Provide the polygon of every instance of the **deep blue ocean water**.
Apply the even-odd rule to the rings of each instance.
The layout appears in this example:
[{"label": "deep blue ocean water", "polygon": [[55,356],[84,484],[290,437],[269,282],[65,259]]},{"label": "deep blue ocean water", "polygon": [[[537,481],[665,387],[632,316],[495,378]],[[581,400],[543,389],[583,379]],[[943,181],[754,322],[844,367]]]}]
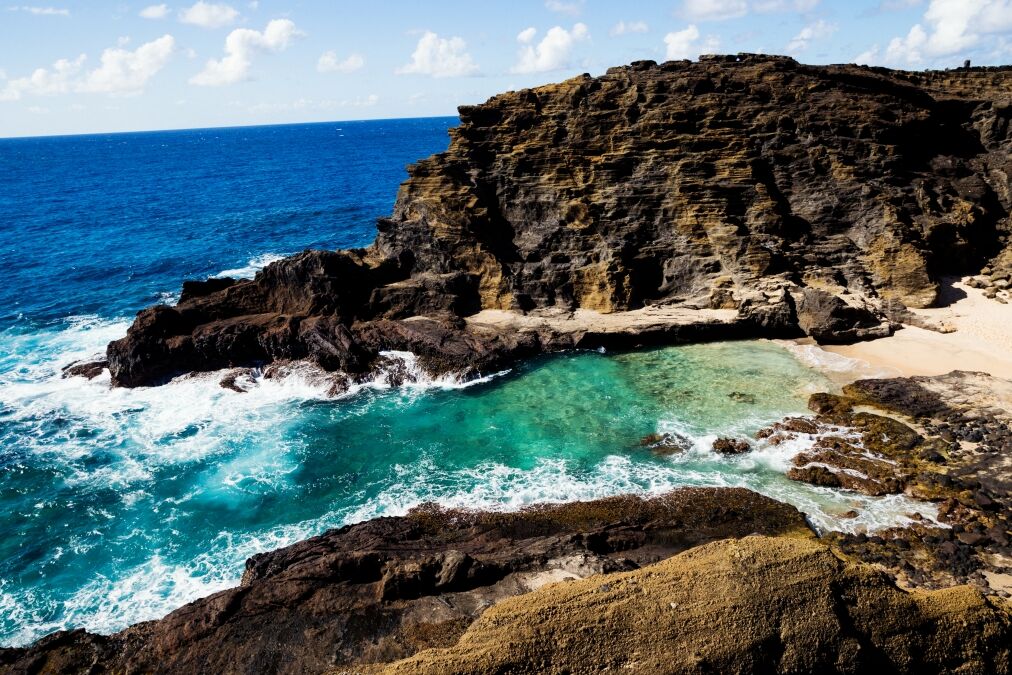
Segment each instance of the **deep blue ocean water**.
[{"label": "deep blue ocean water", "polygon": [[[461,507],[514,508],[537,501],[566,501],[626,492],[656,493],[684,485],[743,485],[797,504],[820,527],[872,528],[899,522],[912,507],[904,498],[874,499],[793,483],[783,475],[804,439],[735,458],[718,457],[709,448],[717,434],[747,434],[787,414],[804,413],[807,393],[833,386],[800,349],[764,341],[687,346],[614,355],[583,351],[538,359],[478,383],[425,380],[395,391],[380,381],[338,401],[327,397],[328,383],[311,369],[296,367],[282,380],[250,376],[243,394],[221,388],[214,374],[179,379],[161,388],[110,389],[107,374],[93,381],[60,377],[64,365],[101,354],[106,343],[123,335],[135,311],[157,302],[172,302],[184,279],[217,275],[250,276],[275,257],[308,248],[362,246],[373,240],[375,218],[389,214],[407,164],[446,147],[454,117],[89,136],[0,140],[0,461],[0,645],[21,645],[57,629],[83,627],[106,633],[161,615],[189,601],[238,582],[245,558],[340,525],[434,501]],[[657,458],[639,444],[642,437],[660,430],[681,433],[695,443],[688,453]],[[862,515],[844,522],[837,516],[853,507]]]}]

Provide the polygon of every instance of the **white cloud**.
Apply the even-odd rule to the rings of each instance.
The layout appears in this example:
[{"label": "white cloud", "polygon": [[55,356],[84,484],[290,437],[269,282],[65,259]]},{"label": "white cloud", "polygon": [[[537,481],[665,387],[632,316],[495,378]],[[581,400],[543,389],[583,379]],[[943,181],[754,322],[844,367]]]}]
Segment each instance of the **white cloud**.
[{"label": "white cloud", "polygon": [[800,32],[793,37],[786,47],[786,50],[791,53],[805,51],[813,40],[819,40],[830,36],[837,30],[837,26],[820,19],[803,27]]},{"label": "white cloud", "polygon": [[82,54],[73,60],[61,59],[55,62],[51,68],[39,68],[33,71],[31,75],[25,77],[8,80],[3,90],[0,90],[0,101],[20,100],[24,95],[48,96],[62,94],[71,91],[86,59],[86,55]]},{"label": "white cloud", "polygon": [[523,31],[516,38],[523,46],[520,51],[518,63],[510,70],[514,73],[531,73],[552,71],[570,67],[570,56],[575,44],[589,38],[589,30],[584,23],[577,23],[568,31],[559,25],[549,29],[544,38],[536,45],[532,44],[537,31],[530,28]]},{"label": "white cloud", "polygon": [[1000,42],[1000,37],[995,41],[994,36],[1012,31],[1012,0],[931,0],[921,22],[913,26],[905,36],[893,38],[882,53],[877,46],[856,57],[868,63],[901,66],[919,66],[927,62],[938,63],[939,59],[982,48],[989,48],[988,42]]},{"label": "white cloud", "polygon": [[193,5],[180,11],[179,18],[182,22],[199,26],[203,28],[218,28],[232,24],[240,13],[230,5],[208,3],[200,0]]},{"label": "white cloud", "polygon": [[31,106],[27,108],[30,113],[37,114],[46,114],[50,113],[50,109],[46,107],[35,106]]},{"label": "white cloud", "polygon": [[20,100],[24,95],[41,96],[50,96],[74,92],[85,93],[102,93],[124,95],[140,93],[151,78],[164,67],[174,51],[175,41],[171,35],[165,35],[132,51],[119,48],[107,48],[101,55],[99,68],[84,73],[84,65],[87,57],[84,53],[72,60],[60,59],[49,68],[38,68],[28,76],[7,81],[5,86],[0,92],[0,101]]},{"label": "white cloud", "polygon": [[545,0],[545,7],[550,11],[571,16],[578,16],[582,11],[585,0],[572,0],[568,2],[561,0]]},{"label": "white cloud", "polygon": [[[343,108],[361,108],[375,106],[381,98],[375,93],[370,95],[353,99],[335,100],[317,100],[305,98],[301,98],[291,102],[280,102],[260,103],[247,107],[248,112],[258,114],[266,114],[296,111],[322,111]],[[239,102],[233,102],[232,105],[242,106]]]},{"label": "white cloud", "polygon": [[752,4],[752,9],[757,12],[765,13],[791,11],[802,12],[808,12],[814,9],[818,5],[820,0],[755,0]]},{"label": "white cloud", "polygon": [[797,12],[804,13],[812,11],[819,4],[821,0],[683,0],[680,12],[681,16],[688,20],[695,21],[716,21],[740,18],[752,11],[760,13],[787,12]]},{"label": "white cloud", "polygon": [[10,11],[19,11],[42,16],[70,16],[70,10],[63,8],[33,6],[12,6],[7,8]]},{"label": "white cloud", "polygon": [[647,23],[643,21],[632,21],[628,22],[620,21],[610,29],[609,34],[612,36],[616,36],[637,33],[644,33],[648,32],[649,28]]},{"label": "white cloud", "polygon": [[139,16],[148,19],[163,19],[167,17],[169,13],[169,7],[165,4],[160,4],[158,5],[151,5],[146,7],[140,11]]},{"label": "white cloud", "polygon": [[695,24],[691,24],[683,30],[669,33],[663,38],[666,45],[666,59],[671,60],[692,59],[701,54],[716,52],[720,47],[719,37],[710,34],[700,43],[700,32]]},{"label": "white cloud", "polygon": [[748,11],[748,5],[746,0],[684,0],[682,7],[682,13],[687,19],[700,21],[733,19],[744,16]]},{"label": "white cloud", "polygon": [[247,79],[254,55],[259,52],[279,52],[287,49],[293,39],[301,35],[292,21],[287,19],[276,19],[269,22],[262,32],[246,28],[234,29],[226,38],[224,47],[225,55],[221,60],[210,59],[202,71],[190,79],[190,83],[203,86],[218,86],[231,84]]},{"label": "white cloud", "polygon": [[317,63],[317,71],[322,73],[333,72],[349,73],[362,68],[365,63],[364,57],[359,54],[355,53],[340,61],[335,51],[327,51],[320,56]]},{"label": "white cloud", "polygon": [[174,51],[175,39],[167,34],[157,39],[139,46],[136,50],[130,51],[120,48],[112,48],[104,50],[100,58],[101,66],[87,74],[77,87],[78,91],[92,93],[133,94],[142,91],[148,80],[164,67]]},{"label": "white cloud", "polygon": [[396,70],[396,74],[413,74],[426,75],[438,78],[464,76],[476,74],[479,69],[468,53],[466,43],[461,37],[442,38],[430,31],[426,31],[419,40],[409,63]]}]

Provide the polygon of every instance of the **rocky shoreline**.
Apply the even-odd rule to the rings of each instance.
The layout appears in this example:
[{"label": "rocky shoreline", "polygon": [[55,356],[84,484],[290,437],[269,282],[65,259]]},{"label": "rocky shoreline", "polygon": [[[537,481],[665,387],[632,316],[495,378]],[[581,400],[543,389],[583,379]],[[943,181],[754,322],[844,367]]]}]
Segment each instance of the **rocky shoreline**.
[{"label": "rocky shoreline", "polygon": [[[602,347],[613,349],[732,338],[809,336],[824,344],[886,337],[904,321],[934,328],[909,311],[936,303],[942,276],[972,274],[995,301],[1004,300],[1012,256],[1012,68],[913,73],[851,66],[804,66],[788,58],[745,54],[662,64],[642,62],[465,107],[448,150],[414,165],[372,247],[346,251],[310,251],[270,264],[252,280],[187,281],[177,305],[144,309],[123,339],[110,343],[105,362],[76,365],[67,374],[91,376],[109,367],[114,386],[152,386],[184,373],[308,361],[335,375],[335,392],[392,367],[386,351],[412,352],[428,374],[473,377],[545,351]],[[445,511],[433,506],[336,530],[248,561],[242,584],[111,636],[76,631],[53,634],[28,648],[0,650],[0,672],[579,672],[606,667],[656,672],[845,670],[999,672],[1011,671],[1012,383],[979,373],[954,372],[940,377],[863,380],[811,399],[813,417],[787,419],[759,432],[767,442],[807,434],[813,442],[788,474],[797,481],[874,495],[905,494],[937,506],[938,522],[910,513],[913,525],[870,534],[814,533],[795,508],[741,489],[688,489],[649,499],[633,497],[533,508],[510,514]],[[679,452],[679,443],[651,437],[643,442],[657,452]],[[748,453],[750,439],[722,439],[720,451]]]},{"label": "rocky shoreline", "polygon": [[[768,441],[804,434],[813,437],[812,450],[796,457],[792,479],[872,494],[903,493],[937,506],[939,519],[873,533],[815,533],[796,508],[740,488],[686,488],[658,497],[623,496],[591,502],[536,506],[508,513],[455,511],[428,504],[402,517],[380,518],[339,529],[249,560],[240,586],[196,601],[162,618],[105,637],[80,630],[54,634],[25,649],[0,649],[0,673],[213,672],[231,673],[280,672],[583,672],[582,659],[652,672],[749,671],[762,667],[777,671],[883,667],[888,671],[949,670],[1008,672],[1012,657],[1011,469],[1007,445],[1012,442],[1012,383],[978,373],[955,372],[942,377],[859,380],[839,394],[812,395],[813,417],[788,418],[757,433]],[[651,630],[655,607],[670,604],[676,628]],[[692,654],[680,665],[662,665],[662,654]],[[521,627],[530,621],[543,628],[534,634]]]},{"label": "rocky shoreline", "polygon": [[[479,106],[463,107],[448,150],[410,166],[391,217],[379,220],[377,240],[365,250],[309,251],[271,264],[251,280],[216,279],[184,283],[179,304],[141,311],[126,337],[109,345],[106,363],[118,386],[154,385],[182,373],[305,359],[353,380],[382,367],[382,350],[412,351],[430,374],[479,375],[540,352],[577,347],[631,348],[643,345],[732,338],[810,336],[824,344],[889,336],[899,322],[918,320],[907,308],[929,307],[938,297],[941,276],[982,273],[997,288],[1008,281],[1012,158],[1012,69],[983,69],[917,73],[852,66],[805,66],[789,58],[746,54],[658,64],[645,61],[535,89],[504,93]],[[603,332],[579,318],[580,312],[609,317],[612,329]],[[84,364],[74,372],[90,375],[97,366]]]}]

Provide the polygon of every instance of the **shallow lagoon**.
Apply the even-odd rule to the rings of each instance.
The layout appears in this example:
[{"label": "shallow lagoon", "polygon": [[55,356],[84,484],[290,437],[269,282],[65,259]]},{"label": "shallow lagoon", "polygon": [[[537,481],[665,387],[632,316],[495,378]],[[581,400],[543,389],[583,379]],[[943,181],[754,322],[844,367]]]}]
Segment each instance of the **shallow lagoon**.
[{"label": "shallow lagoon", "polygon": [[[805,414],[808,394],[835,386],[781,345],[766,341],[690,345],[618,354],[574,352],[540,358],[476,383],[421,382],[391,390],[382,381],[338,400],[325,396],[330,383],[308,368],[279,379],[249,378],[245,394],[220,388],[216,374],[183,377],[164,387],[109,390],[107,379],[60,378],[60,366],[96,351],[126,328],[122,322],[75,320],[61,329],[3,336],[13,350],[4,358],[0,399],[0,509],[9,535],[0,544],[0,643],[20,645],[58,628],[81,627],[107,632],[166,613],[192,599],[239,582],[245,558],[341,525],[381,515],[399,514],[425,501],[470,508],[511,509],[539,501],[569,501],[629,492],[656,493],[687,485],[744,486],[799,506],[818,528],[874,528],[904,522],[906,512],[924,509],[901,497],[877,499],[795,483],[784,476],[791,457],[812,441],[804,438],[774,447],[760,444],[752,454],[722,458],[709,448],[717,435],[748,435],[788,414]],[[640,440],[656,432],[674,432],[693,441],[690,450],[671,456],[655,456]],[[838,517],[852,508],[861,513],[855,520]]]}]

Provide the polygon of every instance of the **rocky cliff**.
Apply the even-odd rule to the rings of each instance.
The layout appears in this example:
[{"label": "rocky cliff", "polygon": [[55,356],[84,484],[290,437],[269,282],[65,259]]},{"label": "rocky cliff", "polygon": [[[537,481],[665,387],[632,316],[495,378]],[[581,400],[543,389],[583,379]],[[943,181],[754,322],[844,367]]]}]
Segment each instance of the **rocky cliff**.
[{"label": "rocky cliff", "polygon": [[[448,150],[411,166],[391,218],[379,220],[377,241],[365,250],[305,253],[270,265],[253,280],[189,282],[177,306],[142,311],[125,338],[109,345],[108,360],[114,383],[126,386],[156,383],[181,372],[303,358],[353,377],[376,368],[383,349],[414,350],[428,371],[474,373],[538,351],[608,343],[613,346],[737,336],[808,334],[821,341],[850,341],[887,334],[908,307],[925,307],[935,302],[940,277],[977,272],[996,299],[1006,299],[1012,263],[1009,240],[1012,199],[1012,69],[984,69],[915,73],[850,66],[806,66],[784,57],[742,55],[663,63],[643,62],[530,90],[504,93],[481,105],[463,107]],[[613,328],[604,335],[595,329],[599,315],[609,315]]]}]

